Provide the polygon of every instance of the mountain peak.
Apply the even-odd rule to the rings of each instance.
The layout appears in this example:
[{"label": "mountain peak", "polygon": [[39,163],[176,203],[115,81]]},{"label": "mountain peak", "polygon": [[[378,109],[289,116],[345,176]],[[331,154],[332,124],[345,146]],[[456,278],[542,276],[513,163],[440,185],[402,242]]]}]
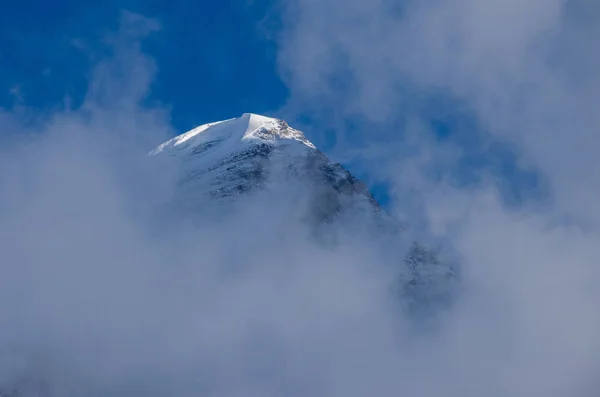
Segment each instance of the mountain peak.
[{"label": "mountain peak", "polygon": [[247,130],[254,130],[263,126],[274,125],[282,121],[281,120],[274,118],[252,113],[243,113],[240,118],[247,122],[248,127]]},{"label": "mountain peak", "polygon": [[199,146],[208,144],[212,147],[225,141],[230,142],[227,146],[231,149],[236,145],[250,142],[263,141],[273,144],[283,141],[298,141],[315,150],[314,145],[306,139],[302,132],[289,127],[285,121],[278,119],[252,113],[244,113],[240,117],[204,124],[163,143],[153,150],[150,154],[155,155],[162,152],[177,152],[189,150]]},{"label": "mountain peak", "polygon": [[[263,195],[269,204],[273,202],[289,204],[289,210],[311,229],[311,233],[325,243],[335,243],[338,234],[361,235],[371,238],[380,238],[385,242],[394,241],[403,227],[381,208],[366,186],[341,165],[333,162],[306,139],[302,133],[281,120],[250,113],[245,113],[237,118],[202,125],[162,144],[151,153],[174,161],[178,173],[175,185],[177,194],[169,208],[175,208],[185,216],[199,216],[204,220],[215,215],[219,220],[235,206],[252,195]],[[398,286],[400,295],[408,298],[410,307],[424,307],[448,300],[456,276],[452,264],[438,261],[437,255],[419,244],[413,246],[405,260],[406,270]],[[285,197],[281,201],[275,197]]]}]

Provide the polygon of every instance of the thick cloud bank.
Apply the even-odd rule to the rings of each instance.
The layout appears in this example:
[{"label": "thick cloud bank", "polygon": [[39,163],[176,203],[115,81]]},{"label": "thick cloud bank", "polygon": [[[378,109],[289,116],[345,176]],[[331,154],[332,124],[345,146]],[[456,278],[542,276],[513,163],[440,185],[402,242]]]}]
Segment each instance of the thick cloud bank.
[{"label": "thick cloud bank", "polygon": [[[405,213],[407,203],[419,216],[411,215],[460,253],[468,295],[454,313],[444,334],[444,357],[431,358],[417,395],[494,395],[537,396],[596,395],[600,389],[594,374],[599,372],[600,293],[595,285],[600,272],[600,206],[600,161],[596,153],[600,143],[600,121],[596,107],[600,99],[600,53],[598,46],[600,8],[597,2],[584,0],[517,1],[471,0],[435,1],[294,0],[286,3],[285,28],[281,35],[280,68],[291,89],[290,112],[304,112],[311,105],[313,118],[325,120],[342,135],[348,120],[356,120],[367,147],[354,149],[357,157],[367,159],[368,172],[386,181],[395,193],[397,213]],[[508,148],[513,170],[534,170],[538,181],[532,185],[516,179],[520,175],[502,166],[473,161],[473,154],[490,154],[498,144]],[[506,186],[529,193],[508,204]],[[476,175],[476,183],[465,183],[464,171]],[[430,122],[442,119],[442,130]],[[343,140],[338,143],[346,148],[353,144]]]},{"label": "thick cloud bank", "polygon": [[[592,48],[594,4],[549,2],[409,2],[405,3],[320,0],[293,2],[293,20],[283,33],[282,66],[296,102],[327,106],[345,117],[366,116],[384,126],[408,100],[404,93],[448,92],[471,111],[492,138],[510,142],[518,148],[521,162],[537,167],[548,182],[550,195],[542,208],[530,202],[508,207],[485,169],[479,185],[465,189],[444,174],[430,179],[429,166],[444,167],[461,154],[454,141],[443,145],[417,127],[409,132],[413,148],[408,156],[388,153],[382,173],[390,180],[400,209],[408,191],[417,191],[426,230],[455,249],[462,259],[463,289],[460,299],[432,323],[420,324],[405,316],[391,289],[396,270],[385,265],[390,259],[385,250],[360,239],[342,241],[337,248],[318,246],[286,205],[285,190],[266,201],[258,197],[219,221],[165,220],[161,209],[174,197],[171,166],[147,161],[146,151],[172,134],[166,109],[142,106],[156,68],[140,50],[140,39],[158,29],[157,23],[133,14],[123,14],[121,30],[109,40],[114,56],[97,64],[84,105],[42,116],[27,108],[1,111],[2,145],[0,164],[0,385],[6,390],[18,389],[23,395],[148,396],[398,396],[595,396],[600,389],[596,374],[600,368],[600,314],[598,226],[600,214],[593,198],[598,196],[597,161],[592,154],[600,122],[592,107],[598,96],[597,55]],[[337,74],[347,76],[349,94],[339,98],[327,81]],[[421,125],[420,112],[406,126]],[[496,22],[501,15],[512,22]]]}]

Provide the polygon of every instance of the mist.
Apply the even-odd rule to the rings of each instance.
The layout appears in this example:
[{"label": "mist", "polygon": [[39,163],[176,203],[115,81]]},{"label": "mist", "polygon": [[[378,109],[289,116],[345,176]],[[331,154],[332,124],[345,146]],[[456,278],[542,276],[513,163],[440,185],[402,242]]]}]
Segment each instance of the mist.
[{"label": "mist", "polygon": [[185,218],[171,206],[175,197],[176,165],[146,156],[150,149],[173,135],[167,108],[142,105],[156,70],[152,60],[141,52],[141,39],[159,29],[157,22],[135,14],[123,13],[120,30],[109,36],[112,54],[96,64],[84,102],[74,109],[68,101],[52,113],[42,114],[23,106],[1,111],[3,140],[0,168],[0,237],[2,253],[0,287],[0,389],[3,395],[41,396],[92,395],[136,396],[141,395],[265,395],[344,394],[353,387],[337,381],[350,374],[362,377],[363,366],[352,357],[393,360],[390,348],[396,337],[396,318],[401,312],[391,293],[398,267],[376,266],[381,256],[376,245],[355,237],[334,247],[316,243],[297,208],[297,190],[276,189],[253,198],[215,220],[202,212]]},{"label": "mist", "polygon": [[[390,212],[406,217],[427,238],[451,250],[461,265],[461,292],[451,306],[437,312],[427,325],[415,321],[393,290],[404,247],[385,247],[340,223],[335,247],[316,243],[297,208],[298,190],[277,189],[257,196],[216,220],[205,216],[175,217],[171,213],[176,167],[169,162],[149,161],[148,151],[174,134],[167,107],[144,105],[157,67],[141,50],[141,42],[148,34],[159,34],[159,22],[131,13],[122,14],[120,30],[109,37],[113,55],[97,63],[84,104],[74,109],[68,103],[48,115],[23,107],[0,111],[3,138],[0,156],[0,382],[3,392],[16,389],[24,396],[191,396],[399,396],[594,396],[600,388],[597,378],[600,361],[600,293],[594,285],[599,276],[595,160],[592,153],[599,124],[592,107],[599,70],[589,66],[597,54],[587,51],[593,26],[571,22],[559,2],[500,3],[459,1],[454,8],[442,2],[407,3],[400,7],[388,2],[328,1],[288,3],[295,15],[281,37],[282,71],[293,94],[283,113],[292,114],[311,100],[343,118],[360,117],[368,128],[358,130],[364,135],[386,132],[387,150],[375,144],[362,148],[340,147],[367,159],[378,157],[371,170],[390,183],[394,199]],[[458,141],[439,142],[425,125],[420,107],[410,107],[410,120],[398,120],[396,109],[406,109],[406,92],[393,87],[410,85],[413,92],[449,90],[485,128],[475,133],[477,146],[481,136],[515,145],[521,167],[533,167],[549,185],[548,197],[508,206],[493,172],[483,167],[478,183],[466,186],[454,180],[454,163],[465,151]],[[350,78],[353,97],[326,90],[326,78],[339,73]],[[500,35],[491,21],[499,14],[516,17],[515,28]],[[548,55],[571,47],[580,42],[556,71],[546,60]],[[352,62],[343,66],[322,56],[330,46]],[[572,87],[585,76],[588,89],[581,92]],[[339,128],[339,120],[323,119],[324,126]],[[521,97],[522,83],[533,88]],[[446,48],[446,36],[459,37]],[[532,41],[542,54],[529,51]],[[511,99],[523,101],[516,110]],[[367,45],[384,39],[387,45]],[[441,172],[431,179],[431,167]]]},{"label": "mist", "polygon": [[345,162],[358,163],[371,180],[386,184],[393,193],[390,211],[430,238],[458,253],[465,292],[460,303],[452,309],[434,341],[422,374],[427,373],[422,385],[410,390],[415,395],[499,395],[536,396],[597,395],[600,352],[597,338],[600,328],[597,291],[599,220],[598,204],[600,164],[595,152],[600,142],[600,121],[594,107],[600,98],[600,53],[596,44],[600,11],[597,2],[581,0],[529,1],[312,1],[298,0],[282,3],[286,12],[279,42],[280,74],[293,92],[284,112],[312,117],[313,123],[332,129],[338,140],[333,152]]}]

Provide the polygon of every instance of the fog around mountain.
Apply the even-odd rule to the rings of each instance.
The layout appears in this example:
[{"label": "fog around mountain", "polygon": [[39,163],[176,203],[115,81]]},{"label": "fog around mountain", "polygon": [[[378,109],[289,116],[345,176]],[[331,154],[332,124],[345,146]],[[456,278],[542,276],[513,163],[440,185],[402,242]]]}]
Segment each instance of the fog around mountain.
[{"label": "fog around mountain", "polygon": [[[388,169],[399,196],[390,213],[407,206],[401,193],[414,188],[421,193],[433,247],[443,238],[441,256],[460,267],[459,291],[445,306],[406,306],[407,297],[399,293],[397,281],[413,274],[403,270],[414,239],[407,227],[401,239],[377,239],[350,214],[326,225],[326,245],[307,218],[306,187],[275,183],[246,197],[221,216],[199,208],[196,216],[173,216],[180,190],[181,164],[168,156],[147,156],[152,149],[175,136],[165,106],[144,104],[155,70],[152,61],[140,51],[140,38],[156,25],[143,18],[126,14],[111,57],[96,64],[84,106],[74,109],[67,104],[49,115],[24,107],[1,111],[0,182],[0,383],[2,396],[294,396],[439,395],[462,396],[593,396],[598,391],[597,370],[599,366],[598,253],[594,205],[574,181],[573,167],[560,168],[573,178],[552,177],[558,186],[572,186],[573,202],[563,188],[553,210],[507,209],[491,183],[470,191],[428,178],[422,166],[426,161],[451,158],[442,146],[424,139],[419,151]],[[563,208],[572,208],[573,217],[566,217]],[[588,212],[587,222],[577,221]]]}]

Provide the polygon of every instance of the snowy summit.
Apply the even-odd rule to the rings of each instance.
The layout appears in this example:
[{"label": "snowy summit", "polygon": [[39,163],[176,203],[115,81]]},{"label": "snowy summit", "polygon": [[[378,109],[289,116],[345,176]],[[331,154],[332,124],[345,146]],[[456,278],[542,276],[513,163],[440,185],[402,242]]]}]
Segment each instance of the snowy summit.
[{"label": "snowy summit", "polygon": [[[193,190],[199,195],[209,194],[213,199],[237,196],[265,187],[265,183],[271,174],[279,169],[286,163],[289,168],[306,169],[306,161],[328,164],[329,160],[299,131],[290,127],[285,121],[250,113],[244,113],[241,117],[205,124],[165,142],[150,152],[150,156],[166,156],[178,159],[182,175],[181,184]],[[334,165],[340,178],[345,178],[350,175],[338,165]],[[276,167],[273,159],[279,159]]]},{"label": "snowy summit", "polygon": [[[254,194],[275,194],[269,189],[278,189],[279,193],[284,192],[287,199],[297,200],[290,205],[290,211],[298,211],[298,202],[309,203],[299,211],[306,211],[303,217],[318,235],[323,236],[332,231],[340,230],[354,235],[364,230],[369,237],[399,239],[403,228],[381,208],[364,184],[338,163],[333,162],[306,139],[303,133],[290,127],[285,121],[245,112],[241,117],[202,125],[190,131],[165,142],[152,151],[149,155],[173,160],[181,172],[177,185],[176,207],[193,214],[211,206],[210,213],[218,213],[212,209],[221,206],[226,211],[233,205]],[[400,293],[409,296],[414,302],[432,302],[446,299],[449,281],[454,278],[454,269],[448,264],[438,262],[435,253],[414,242],[413,248],[405,260],[407,277],[402,284]],[[341,222],[347,226],[327,228]]]},{"label": "snowy summit", "polygon": [[197,146],[212,142],[222,142],[227,140],[230,144],[225,147],[225,149],[235,149],[235,145],[244,142],[250,142],[258,140],[272,141],[274,143],[279,139],[290,139],[298,141],[315,150],[315,146],[305,138],[301,132],[290,128],[283,120],[268,117],[251,113],[244,113],[241,117],[204,124],[172,139],[165,142],[152,151],[150,155],[154,155],[164,151],[175,151]]}]

